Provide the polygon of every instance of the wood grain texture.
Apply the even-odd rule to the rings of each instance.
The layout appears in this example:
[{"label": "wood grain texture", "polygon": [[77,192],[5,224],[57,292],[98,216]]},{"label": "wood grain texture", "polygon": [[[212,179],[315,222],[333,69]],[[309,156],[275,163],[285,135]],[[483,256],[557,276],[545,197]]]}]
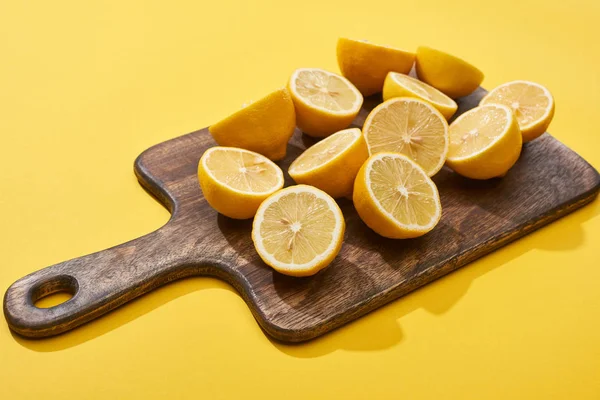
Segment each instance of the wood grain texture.
[{"label": "wood grain texture", "polygon": [[[381,238],[362,223],[349,200],[339,200],[347,225],[343,250],[330,266],[313,277],[295,278],[284,276],[267,267],[256,254],[251,239],[251,221],[237,221],[217,214],[204,200],[197,181],[197,165],[202,152],[215,144],[204,129],[152,147],[139,156],[135,163],[135,172],[141,184],[172,212],[172,217],[167,224],[151,234],[112,248],[43,269],[18,280],[7,290],[4,300],[4,314],[11,329],[26,337],[44,337],[59,334],[91,320],[157,287],[178,279],[194,275],[211,275],[227,281],[239,291],[264,330],[277,339],[293,342],[304,341],[321,335],[454,270],[590,202],[597,196],[600,180],[598,172],[576,154],[547,134],[525,145],[520,159],[504,178],[485,181],[473,181],[459,176],[445,168],[433,178],[440,192],[443,209],[442,221],[432,232],[420,238],[400,241]],[[315,141],[297,131],[289,144],[287,158],[279,163],[285,172],[293,159]],[[43,309],[33,306],[36,300],[55,291],[68,291],[75,295],[70,300],[53,308]],[[474,107],[485,93],[482,88],[459,102],[459,113]],[[367,114],[380,100],[373,97],[368,99],[354,125],[361,126]],[[294,184],[286,173],[286,185]]]}]

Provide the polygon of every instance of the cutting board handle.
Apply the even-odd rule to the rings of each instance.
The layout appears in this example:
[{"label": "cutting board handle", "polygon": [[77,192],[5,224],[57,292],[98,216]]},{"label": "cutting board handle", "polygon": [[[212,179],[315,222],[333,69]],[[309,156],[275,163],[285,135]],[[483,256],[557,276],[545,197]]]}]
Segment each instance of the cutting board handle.
[{"label": "cutting board handle", "polygon": [[[4,300],[4,314],[11,329],[25,337],[44,337],[59,334],[93,319],[167,282],[184,276],[185,253],[182,246],[173,240],[172,230],[165,226],[155,232],[115,247],[54,265],[35,272],[13,283],[7,291]],[[69,292],[73,297],[58,305],[48,308],[39,308],[34,305],[37,300],[56,292]]]}]

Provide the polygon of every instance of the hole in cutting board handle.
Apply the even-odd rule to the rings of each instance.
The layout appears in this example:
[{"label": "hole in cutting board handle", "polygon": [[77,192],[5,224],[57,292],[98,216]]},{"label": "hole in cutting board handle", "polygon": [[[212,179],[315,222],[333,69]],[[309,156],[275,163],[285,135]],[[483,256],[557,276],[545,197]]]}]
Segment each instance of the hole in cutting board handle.
[{"label": "hole in cutting board handle", "polygon": [[38,308],[45,309],[55,307],[68,301],[75,296],[78,290],[78,283],[76,279],[69,275],[61,275],[38,284],[32,289],[31,294],[32,303]]}]

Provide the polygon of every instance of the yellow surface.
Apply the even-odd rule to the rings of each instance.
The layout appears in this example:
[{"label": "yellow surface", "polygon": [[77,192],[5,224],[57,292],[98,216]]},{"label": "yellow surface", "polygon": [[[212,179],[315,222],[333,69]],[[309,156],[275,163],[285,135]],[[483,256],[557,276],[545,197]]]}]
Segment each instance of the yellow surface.
[{"label": "yellow surface", "polygon": [[[305,66],[337,70],[335,48],[338,36],[358,37],[411,50],[422,44],[444,49],[473,63],[487,74],[483,85],[490,88],[513,79],[538,80],[554,93],[557,109],[551,133],[600,168],[600,129],[597,124],[600,99],[600,4],[597,0],[445,1],[371,1],[358,4],[346,1],[259,2],[255,1],[19,1],[0,2],[0,200],[1,242],[0,290],[35,269],[117,244],[155,229],[168,220],[168,213],[139,187],[131,170],[134,158],[149,146],[218,121],[239,106],[284,85],[294,68]],[[13,337],[4,323],[0,323],[0,399],[219,399],[250,398],[273,399],[600,399],[600,255],[600,200],[591,205],[555,223],[321,339],[296,347],[271,342],[260,330],[241,298],[222,282],[202,277],[167,286],[97,321],[55,339],[31,341]],[[235,92],[228,89],[234,75],[238,79]]]}]

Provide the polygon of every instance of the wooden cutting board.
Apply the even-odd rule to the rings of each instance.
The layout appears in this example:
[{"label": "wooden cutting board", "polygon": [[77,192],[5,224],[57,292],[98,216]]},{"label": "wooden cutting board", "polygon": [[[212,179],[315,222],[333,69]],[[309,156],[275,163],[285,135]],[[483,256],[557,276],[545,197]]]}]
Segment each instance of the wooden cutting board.
[{"label": "wooden cutting board", "polygon": [[[26,337],[45,337],[68,331],[168,282],[193,275],[212,275],[227,281],[239,291],[263,329],[278,340],[297,342],[314,338],[359,317],[488,253],[590,202],[597,196],[600,180],[597,171],[576,154],[547,134],[525,145],[520,159],[504,178],[485,181],[467,180],[445,168],[434,177],[440,192],[443,209],[442,221],[432,232],[418,239],[392,240],[379,237],[360,220],[348,199],[338,201],[346,219],[345,242],[339,255],[328,268],[310,278],[292,278],[277,273],[263,263],[255,252],[251,239],[251,221],[236,221],[217,214],[203,198],[196,177],[199,158],[206,149],[214,145],[207,128],[154,146],[141,154],[135,162],[135,172],[141,184],[172,212],[172,217],[167,224],[153,233],[115,247],[40,270],[17,281],[7,290],[4,300],[4,314],[11,329]],[[290,142],[286,159],[279,163],[285,173],[292,160],[315,141],[297,131]],[[35,300],[58,291],[67,291],[74,295],[70,300],[52,308],[42,309],[34,306]],[[486,92],[481,89],[459,101],[459,113],[474,107]],[[367,113],[381,100],[369,97],[355,124],[361,127]],[[294,184],[286,172],[286,185]]]}]

